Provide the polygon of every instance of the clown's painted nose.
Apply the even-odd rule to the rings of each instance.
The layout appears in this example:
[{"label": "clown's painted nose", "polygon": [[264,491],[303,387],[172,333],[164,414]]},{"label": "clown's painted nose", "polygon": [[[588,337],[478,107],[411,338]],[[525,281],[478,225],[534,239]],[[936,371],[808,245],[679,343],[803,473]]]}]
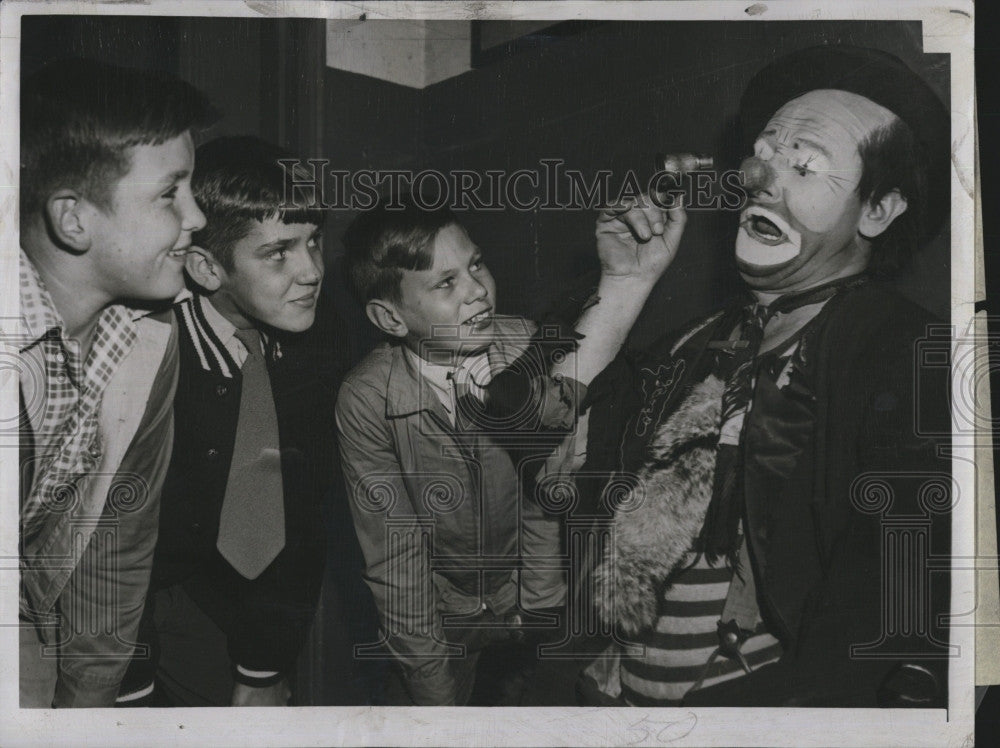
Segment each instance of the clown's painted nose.
[{"label": "clown's painted nose", "polygon": [[776,173],[769,163],[756,156],[750,156],[741,163],[740,170],[744,175],[744,188],[750,196],[755,197],[763,193],[769,194],[773,196]]}]

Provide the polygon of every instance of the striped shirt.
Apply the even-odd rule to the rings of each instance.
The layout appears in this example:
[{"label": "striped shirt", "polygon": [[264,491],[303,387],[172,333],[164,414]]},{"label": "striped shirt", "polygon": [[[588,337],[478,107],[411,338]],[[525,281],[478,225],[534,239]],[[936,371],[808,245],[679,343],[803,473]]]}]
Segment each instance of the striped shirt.
[{"label": "striped shirt", "polygon": [[[717,628],[733,576],[724,559],[711,564],[702,556],[690,554],[683,570],[675,574],[670,585],[661,593],[657,620],[653,629],[630,638],[643,646],[643,653],[635,655],[623,650],[620,673],[622,698],[633,706],[668,706],[677,704],[693,687],[708,687],[746,674],[739,662],[718,652],[719,642]],[[779,641],[760,628],[740,648],[752,669],[777,661],[783,652]]]},{"label": "striped shirt", "polygon": [[[605,666],[599,658],[584,671],[604,694],[636,706],[669,706],[679,704],[689,692],[739,678],[747,674],[741,662],[719,651],[719,626],[735,576],[723,558],[711,565],[703,556],[690,552],[681,564],[682,571],[673,574],[661,592],[655,626],[629,638],[641,646],[639,650],[612,645],[604,656],[613,665]],[[790,382],[791,358],[801,342],[801,332],[829,300],[825,299],[788,312],[794,323],[787,325],[777,344],[763,349],[775,355],[777,362],[777,386],[782,389]],[[747,666],[753,670],[777,661],[783,654],[781,643],[765,630],[758,611],[754,611],[758,623],[754,632],[739,648]],[[742,440],[744,423],[754,400],[751,396],[741,407],[727,413],[720,427],[719,448],[738,448]],[[683,343],[719,316],[714,315],[675,344],[671,352],[676,353]],[[742,601],[744,614],[748,606],[756,607],[752,598]],[[725,612],[730,617],[739,605]],[[740,601],[741,595],[735,594],[734,601]],[[739,573],[753,573],[749,568]]]},{"label": "striped shirt", "polygon": [[[679,703],[691,689],[712,686],[747,674],[740,662],[720,652],[718,628],[734,576],[733,570],[723,558],[711,563],[702,555],[690,552],[659,599],[658,617],[653,630],[639,635],[638,642],[644,645],[643,655],[635,657],[623,652],[620,672],[622,696],[629,704],[637,706],[664,706]],[[760,627],[739,647],[751,669],[776,661],[783,653],[779,641]],[[728,415],[721,425],[719,444],[736,446],[740,443],[744,422],[752,401],[748,400]],[[753,573],[748,569],[740,573]]]}]

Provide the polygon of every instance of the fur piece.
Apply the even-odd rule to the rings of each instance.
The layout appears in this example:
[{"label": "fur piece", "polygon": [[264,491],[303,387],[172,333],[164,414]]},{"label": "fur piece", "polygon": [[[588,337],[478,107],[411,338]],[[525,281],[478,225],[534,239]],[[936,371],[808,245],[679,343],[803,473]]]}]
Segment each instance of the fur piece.
[{"label": "fur piece", "polygon": [[629,507],[638,504],[637,508],[616,511],[614,543],[606,549],[604,558],[596,570],[596,607],[603,620],[617,622],[625,633],[633,634],[656,623],[658,597],[662,584],[677,567],[701,531],[712,493],[724,382],[715,376],[710,376],[694,388],[673,414],[659,428],[650,444],[646,460],[638,475],[639,483],[622,506]]}]

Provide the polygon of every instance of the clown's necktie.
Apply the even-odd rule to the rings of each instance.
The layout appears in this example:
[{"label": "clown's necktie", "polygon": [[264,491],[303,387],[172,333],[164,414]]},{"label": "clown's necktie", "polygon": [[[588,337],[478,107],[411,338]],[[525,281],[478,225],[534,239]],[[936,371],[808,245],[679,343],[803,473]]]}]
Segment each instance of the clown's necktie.
[{"label": "clown's necktie", "polygon": [[752,395],[754,378],[754,362],[759,351],[766,324],[772,313],[767,307],[757,304],[753,304],[743,309],[740,337],[733,345],[733,353],[725,366],[728,371],[725,381],[721,412],[721,422],[724,423],[747,407]]},{"label": "clown's necktie", "polygon": [[[743,308],[739,340],[730,342],[718,355],[715,374],[725,381],[721,408],[720,427],[739,414],[747,410],[753,397],[759,352],[767,323],[776,314],[786,314],[801,307],[826,301],[842,290],[860,285],[868,281],[864,275],[840,279],[805,291],[780,297],[769,306],[754,303]],[[738,444],[720,443],[717,450],[712,496],[707,512],[706,519],[697,545],[711,561],[718,555],[728,555],[734,562],[739,532],[739,523],[743,513],[742,450]]]}]

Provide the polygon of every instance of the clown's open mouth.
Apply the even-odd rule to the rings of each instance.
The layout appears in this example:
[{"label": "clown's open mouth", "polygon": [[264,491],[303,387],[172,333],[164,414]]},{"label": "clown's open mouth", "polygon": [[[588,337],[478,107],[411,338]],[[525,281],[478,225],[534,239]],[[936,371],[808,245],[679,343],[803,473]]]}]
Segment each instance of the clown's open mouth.
[{"label": "clown's open mouth", "polygon": [[773,267],[789,261],[799,253],[801,246],[801,234],[790,226],[783,217],[768,209],[757,205],[750,205],[741,214],[740,227],[736,242],[736,257],[741,264],[762,267]]},{"label": "clown's open mouth", "polygon": [[756,216],[751,219],[750,223],[752,231],[759,236],[779,239],[784,235],[776,225],[768,219],[760,216]]},{"label": "clown's open mouth", "polygon": [[791,230],[781,218],[772,212],[756,206],[751,206],[744,211],[741,222],[741,226],[753,239],[770,246],[775,246],[789,241]]}]

